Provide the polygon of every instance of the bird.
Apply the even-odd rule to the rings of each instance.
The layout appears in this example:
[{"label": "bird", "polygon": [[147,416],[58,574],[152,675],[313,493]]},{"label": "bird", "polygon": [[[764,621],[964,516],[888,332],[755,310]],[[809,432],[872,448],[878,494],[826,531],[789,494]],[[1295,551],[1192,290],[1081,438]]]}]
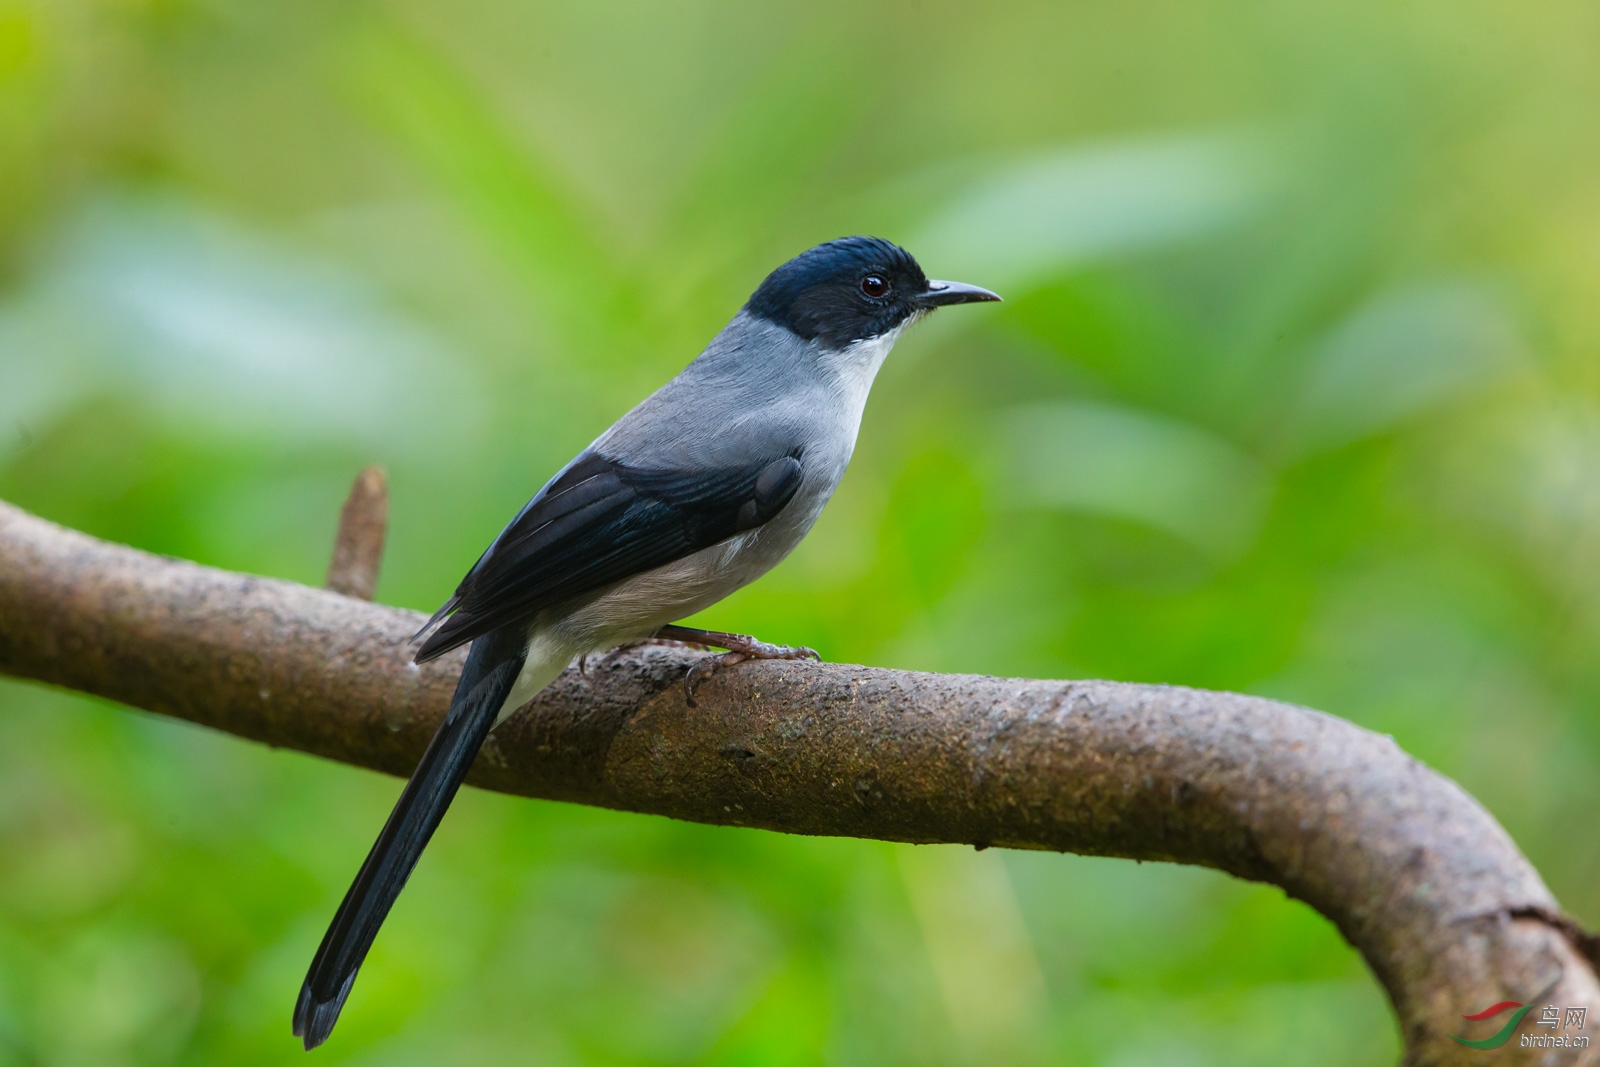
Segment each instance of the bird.
[{"label": "bird", "polygon": [[701,657],[684,680],[689,702],[706,677],[745,660],[817,658],[809,648],[769,644],[746,635],[689,628],[678,623],[760,577],[788,555],[805,536],[836,489],[852,456],[869,391],[886,357],[907,326],[942,306],[1001,300],[997,294],[974,285],[928,279],[912,254],[880,237],[852,236],[820,243],[771,271],[733,318],[683,371],[625,414],[547,482],[497,536],[413,641],[418,665],[470,644],[450,706],[338,909],[311,963],[293,1012],[293,1032],[310,1052],[329,1037],[376,935],[490,732],[579,658],[607,649],[654,640],[688,642],[725,651]]}]

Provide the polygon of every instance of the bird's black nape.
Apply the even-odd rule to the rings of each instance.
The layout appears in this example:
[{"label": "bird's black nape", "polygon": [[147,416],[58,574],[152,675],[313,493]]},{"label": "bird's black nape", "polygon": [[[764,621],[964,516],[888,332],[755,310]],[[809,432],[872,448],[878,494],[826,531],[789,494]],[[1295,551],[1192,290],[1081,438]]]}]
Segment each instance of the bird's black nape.
[{"label": "bird's black nape", "polygon": [[887,333],[927,307],[916,299],[928,291],[929,281],[912,254],[889,241],[876,237],[856,236],[829,241],[800,254],[770,273],[745,306],[753,314],[790,330],[802,338],[836,349]]}]

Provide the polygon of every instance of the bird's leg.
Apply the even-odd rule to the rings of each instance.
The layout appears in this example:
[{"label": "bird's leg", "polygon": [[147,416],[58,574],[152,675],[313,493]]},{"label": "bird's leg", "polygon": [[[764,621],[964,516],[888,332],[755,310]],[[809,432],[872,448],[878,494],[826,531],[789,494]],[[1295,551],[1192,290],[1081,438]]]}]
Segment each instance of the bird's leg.
[{"label": "bird's leg", "polygon": [[[649,638],[624,643],[608,649],[600,659],[602,665],[608,663],[616,657],[638,648],[652,645],[693,649],[700,651],[710,651],[712,646],[706,643],[653,636]],[[589,653],[581,653],[578,660],[580,674],[587,676],[586,663]]]},{"label": "bird's leg", "polygon": [[791,660],[808,658],[820,660],[819,653],[807,647],[776,645],[760,641],[751,636],[672,625],[657,630],[656,639],[703,647],[708,646],[729,650],[723,653],[701,659],[687,673],[684,684],[688,704],[696,707],[694,692],[698,685],[721,669],[748,660]]}]

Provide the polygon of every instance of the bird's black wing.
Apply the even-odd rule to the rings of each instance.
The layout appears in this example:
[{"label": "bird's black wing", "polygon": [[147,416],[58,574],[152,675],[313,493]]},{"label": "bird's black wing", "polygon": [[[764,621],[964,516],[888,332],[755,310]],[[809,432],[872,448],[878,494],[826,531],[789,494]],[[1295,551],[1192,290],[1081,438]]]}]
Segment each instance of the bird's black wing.
[{"label": "bird's black wing", "polygon": [[676,560],[767,522],[790,501],[803,479],[799,451],[757,457],[741,465],[690,471],[634,467],[593,452],[583,454],[547,485],[499,535],[423,633],[428,635],[415,655],[416,663],[426,662],[503,625],[531,618],[538,611]]}]

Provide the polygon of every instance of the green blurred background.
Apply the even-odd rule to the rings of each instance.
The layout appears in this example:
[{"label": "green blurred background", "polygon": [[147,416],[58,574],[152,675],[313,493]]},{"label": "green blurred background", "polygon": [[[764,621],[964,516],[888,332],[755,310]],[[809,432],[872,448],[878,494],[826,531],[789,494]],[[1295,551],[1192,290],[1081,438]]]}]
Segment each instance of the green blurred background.
[{"label": "green blurred background", "polygon": [[[0,497],[96,535],[224,567],[319,583],[343,492],[364,463],[388,467],[394,510],[380,600],[431,611],[510,514],[574,451],[693,356],[772,266],[821,239],[863,231],[905,242],[931,272],[1002,290],[1004,306],[946,312],[904,340],[878,380],[850,475],[808,542],[771,576],[708,613],[705,621],[878,666],[1068,678],[1092,676],[1245,690],[1308,703],[1383,732],[1465,785],[1506,824],[1574,915],[1600,924],[1600,9],[1588,2],[1164,0],[796,5],[244,0],[0,0]],[[324,1064],[1392,1064],[1399,1041],[1380,988],[1327,922],[1280,892],[1200,870],[1073,857],[806,839],[704,826],[465,792],[377,942]],[[0,682],[0,1064],[301,1064],[288,1015],[310,953],[398,790],[396,781],[29,685]]]}]

